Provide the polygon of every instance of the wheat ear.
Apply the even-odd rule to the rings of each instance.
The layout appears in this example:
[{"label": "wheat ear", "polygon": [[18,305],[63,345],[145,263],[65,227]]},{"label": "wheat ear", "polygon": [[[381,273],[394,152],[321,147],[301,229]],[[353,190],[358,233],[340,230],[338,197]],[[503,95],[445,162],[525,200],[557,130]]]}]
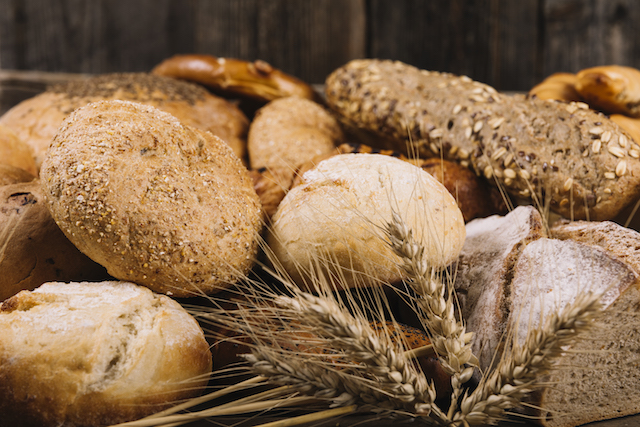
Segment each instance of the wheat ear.
[{"label": "wheat ear", "polygon": [[601,310],[600,295],[586,293],[578,296],[572,304],[568,305],[560,312],[554,312],[546,320],[543,327],[530,330],[523,345],[513,344],[511,351],[502,358],[495,370],[488,375],[473,393],[464,397],[460,405],[460,411],[453,417],[454,425],[461,426],[496,424],[504,415],[506,410],[516,407],[543,376],[551,370],[554,364],[563,354],[562,347],[574,343],[577,336],[592,327],[596,313]]}]

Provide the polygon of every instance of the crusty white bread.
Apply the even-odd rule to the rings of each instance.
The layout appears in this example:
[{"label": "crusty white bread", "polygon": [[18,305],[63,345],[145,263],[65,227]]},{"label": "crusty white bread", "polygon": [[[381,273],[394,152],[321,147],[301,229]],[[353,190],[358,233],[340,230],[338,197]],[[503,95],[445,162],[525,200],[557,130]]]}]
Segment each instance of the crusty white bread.
[{"label": "crusty white bread", "polygon": [[198,395],[207,383],[212,364],[211,354],[202,330],[194,318],[172,299],[154,293],[147,288],[124,282],[47,283],[32,291],[22,291],[0,305],[0,389],[0,411],[3,425],[20,426],[104,426],[136,419],[165,408],[176,401]]},{"label": "crusty white bread", "polygon": [[562,223],[552,228],[549,235],[531,218],[539,217],[532,207],[518,207],[509,215],[472,221],[467,227],[468,236],[458,265],[474,267],[458,269],[456,287],[463,292],[463,313],[470,329],[476,333],[474,348],[479,351],[482,368],[490,367],[494,353],[499,358],[503,350],[505,335],[510,332],[521,344],[527,331],[541,323],[544,317],[574,301],[578,294],[589,291],[602,295],[603,311],[597,317],[596,326],[588,335],[576,341],[545,380],[547,385],[533,394],[531,403],[543,409],[530,414],[541,418],[544,425],[551,427],[567,427],[637,413],[640,409],[640,378],[635,361],[640,350],[640,314],[637,309],[640,304],[640,257],[636,250],[640,245],[640,234],[610,222],[590,222]]}]

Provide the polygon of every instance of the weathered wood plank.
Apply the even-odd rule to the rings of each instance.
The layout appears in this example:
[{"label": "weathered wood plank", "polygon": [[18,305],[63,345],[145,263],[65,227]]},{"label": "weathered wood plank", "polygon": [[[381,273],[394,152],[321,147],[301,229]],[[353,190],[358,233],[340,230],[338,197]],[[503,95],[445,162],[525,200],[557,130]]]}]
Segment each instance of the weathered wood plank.
[{"label": "weathered wood plank", "polygon": [[640,2],[633,0],[554,0],[546,0],[543,9],[545,28],[543,50],[543,74],[547,75],[559,71],[575,72],[591,66],[611,64],[627,65],[640,68],[640,42],[638,24],[640,20]]},{"label": "weathered wood plank", "polygon": [[316,1],[278,0],[237,0],[233,2],[226,0],[200,0],[198,4],[197,21],[196,52],[250,60],[261,59],[286,72],[312,83],[322,83],[331,71],[351,59],[365,55],[365,22],[366,12],[364,0],[322,0]]}]

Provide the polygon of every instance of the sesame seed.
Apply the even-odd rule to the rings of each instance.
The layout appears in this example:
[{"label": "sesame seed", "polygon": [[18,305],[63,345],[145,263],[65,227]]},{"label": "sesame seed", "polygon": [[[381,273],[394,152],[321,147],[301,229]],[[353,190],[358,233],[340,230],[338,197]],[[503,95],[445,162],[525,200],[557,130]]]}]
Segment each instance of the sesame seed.
[{"label": "sesame seed", "polygon": [[610,141],[612,135],[611,131],[608,131],[608,130],[602,133],[601,140],[605,143],[609,142],[609,139]]},{"label": "sesame seed", "polygon": [[619,136],[619,140],[618,142],[621,147],[625,148],[627,145],[628,141],[626,137],[627,136],[621,135]]},{"label": "sesame seed", "polygon": [[504,164],[503,162],[505,168],[509,166],[513,160],[514,158],[514,157],[513,153],[508,153],[504,160]]},{"label": "sesame seed", "polygon": [[530,173],[527,170],[523,169],[519,171],[519,173],[522,179],[523,178],[525,180],[529,180],[531,176],[530,177]]},{"label": "sesame seed", "polygon": [[452,146],[449,152],[449,155],[453,157],[457,152],[459,149],[459,147],[457,146]]},{"label": "sesame seed", "polygon": [[569,203],[569,199],[565,198],[563,198],[560,202],[560,207],[564,207],[565,206]]},{"label": "sesame seed", "polygon": [[629,151],[629,156],[636,159],[640,158],[640,151],[632,149],[632,150]]},{"label": "sesame seed", "polygon": [[589,105],[587,103],[581,102],[576,102],[576,106],[581,109],[587,110],[589,109]]},{"label": "sesame seed", "polygon": [[465,130],[465,136],[467,139],[471,137],[472,133],[473,132],[471,127],[466,127]]},{"label": "sesame seed", "polygon": [[469,161],[466,160],[462,160],[460,163],[461,166],[465,167],[469,167]]},{"label": "sesame seed", "polygon": [[506,119],[503,117],[498,117],[493,119],[488,122],[492,129],[497,129]]},{"label": "sesame seed", "polygon": [[504,179],[504,183],[506,186],[510,186],[512,184],[513,180],[510,178],[506,178]]},{"label": "sesame seed", "polygon": [[577,105],[574,104],[576,103],[572,103],[566,106],[566,110],[571,114],[572,114],[578,109]]},{"label": "sesame seed", "polygon": [[605,172],[604,175],[605,178],[608,179],[615,179],[616,177],[615,173],[613,172]]},{"label": "sesame seed", "polygon": [[627,167],[627,164],[625,160],[621,160],[617,165],[615,171],[616,175],[619,177],[625,175]]},{"label": "sesame seed", "polygon": [[563,185],[563,188],[565,192],[569,191],[572,188],[573,184],[573,180],[571,177],[567,179]]},{"label": "sesame seed", "polygon": [[458,114],[462,109],[462,106],[460,104],[456,104],[453,109],[453,111],[452,111],[454,115]]},{"label": "sesame seed", "polygon": [[461,159],[466,159],[468,158],[470,154],[469,151],[461,148],[461,149],[458,150],[458,157]]},{"label": "sesame seed", "polygon": [[440,138],[442,137],[444,133],[443,129],[439,128],[436,128],[429,132],[430,139],[431,138]]},{"label": "sesame seed", "polygon": [[524,189],[520,191],[519,194],[524,197],[528,197],[530,196],[530,192],[529,189]]},{"label": "sesame seed", "polygon": [[483,123],[482,121],[479,121],[475,122],[473,127],[473,131],[477,133],[478,132],[482,129],[483,125]]},{"label": "sesame seed", "polygon": [[486,98],[480,95],[474,94],[473,94],[469,96],[469,99],[475,102],[486,102]]},{"label": "sesame seed", "polygon": [[590,129],[589,128],[589,133],[593,135],[601,135],[604,131],[605,130],[601,127],[594,127]]},{"label": "sesame seed", "polygon": [[507,149],[504,147],[499,147],[490,158],[494,161],[496,161],[501,157],[507,152]]},{"label": "sesame seed", "polygon": [[483,171],[485,178],[490,179],[492,178],[493,174],[493,167],[492,169],[491,165],[487,165],[484,169]]},{"label": "sesame seed", "polygon": [[602,191],[606,194],[612,194],[612,190],[610,188],[606,188]]}]

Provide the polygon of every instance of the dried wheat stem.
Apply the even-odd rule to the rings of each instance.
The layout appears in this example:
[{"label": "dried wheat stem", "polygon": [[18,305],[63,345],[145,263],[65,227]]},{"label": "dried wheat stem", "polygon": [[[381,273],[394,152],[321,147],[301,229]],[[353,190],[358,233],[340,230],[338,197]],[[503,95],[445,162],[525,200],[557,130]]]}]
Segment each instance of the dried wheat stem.
[{"label": "dried wheat stem", "polygon": [[416,302],[425,314],[423,320],[425,327],[431,335],[434,349],[440,355],[442,367],[451,374],[460,373],[460,380],[471,376],[467,374],[462,375],[465,365],[477,366],[478,362],[476,357],[472,353],[464,324],[456,318],[452,291],[447,289],[443,282],[436,276],[436,272],[428,263],[424,254],[425,248],[416,241],[411,230],[397,213],[393,212],[392,219],[387,225],[386,231],[391,248],[403,261],[403,267],[409,278],[408,282],[419,296]]},{"label": "dried wheat stem", "polygon": [[453,418],[455,425],[481,425],[494,424],[503,416],[505,411],[518,405],[541,377],[549,372],[557,360],[563,353],[562,347],[573,343],[577,335],[590,328],[597,312],[601,309],[600,296],[588,293],[578,296],[572,304],[568,305],[559,313],[554,313],[548,317],[543,326],[529,331],[524,346],[514,344],[512,350],[502,358],[496,369],[487,377],[471,395],[464,397],[460,405],[460,410]]},{"label": "dried wheat stem", "polygon": [[312,413],[300,416],[272,422],[255,426],[258,427],[288,427],[295,426],[307,423],[315,422],[339,416],[355,412],[357,409],[357,405],[351,405],[349,406],[341,407]]}]

